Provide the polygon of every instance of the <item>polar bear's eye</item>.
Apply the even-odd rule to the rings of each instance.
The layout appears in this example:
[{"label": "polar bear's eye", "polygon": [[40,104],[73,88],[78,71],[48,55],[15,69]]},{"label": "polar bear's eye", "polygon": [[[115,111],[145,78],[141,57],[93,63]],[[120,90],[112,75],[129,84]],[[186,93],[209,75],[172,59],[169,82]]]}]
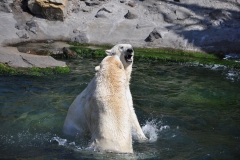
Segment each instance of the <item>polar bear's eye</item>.
[{"label": "polar bear's eye", "polygon": [[123,49],[125,47],[121,46],[120,45],[120,49]]}]

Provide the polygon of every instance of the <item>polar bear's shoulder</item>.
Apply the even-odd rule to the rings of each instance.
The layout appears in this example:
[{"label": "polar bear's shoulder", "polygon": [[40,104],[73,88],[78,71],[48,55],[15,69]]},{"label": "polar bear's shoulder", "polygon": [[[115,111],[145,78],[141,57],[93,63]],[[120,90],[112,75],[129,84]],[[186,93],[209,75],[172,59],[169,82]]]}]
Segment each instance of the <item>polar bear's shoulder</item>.
[{"label": "polar bear's shoulder", "polygon": [[111,67],[113,69],[118,69],[116,70],[124,68],[123,67],[123,66],[118,56],[106,56],[102,61],[100,65],[95,67],[95,71],[97,72],[102,68],[106,68],[104,69]]}]

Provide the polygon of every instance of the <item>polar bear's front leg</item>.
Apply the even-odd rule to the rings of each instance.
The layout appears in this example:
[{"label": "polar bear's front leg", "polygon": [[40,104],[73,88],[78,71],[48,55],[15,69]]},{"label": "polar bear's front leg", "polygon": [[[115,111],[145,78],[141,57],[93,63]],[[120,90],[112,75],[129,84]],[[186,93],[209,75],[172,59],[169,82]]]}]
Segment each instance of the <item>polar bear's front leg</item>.
[{"label": "polar bear's front leg", "polygon": [[127,92],[127,96],[128,104],[130,108],[130,114],[132,126],[132,130],[137,133],[136,136],[136,137],[133,134],[134,138],[135,138],[139,141],[142,142],[148,140],[144,134],[141,128],[139,123],[135,112],[133,106],[132,96],[130,90],[128,86]]}]

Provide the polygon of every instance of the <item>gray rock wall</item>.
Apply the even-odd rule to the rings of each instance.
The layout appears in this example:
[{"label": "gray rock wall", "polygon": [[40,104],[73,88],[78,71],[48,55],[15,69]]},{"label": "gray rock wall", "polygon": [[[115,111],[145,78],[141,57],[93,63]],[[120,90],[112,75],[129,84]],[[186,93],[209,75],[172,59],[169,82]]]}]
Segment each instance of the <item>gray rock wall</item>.
[{"label": "gray rock wall", "polygon": [[117,43],[130,43],[135,47],[150,47],[159,48],[163,47],[188,50],[197,51],[203,51],[211,53],[219,53],[223,54],[230,53],[239,53],[240,47],[240,0],[203,0],[199,1],[191,0],[127,0],[123,1],[113,0],[71,0],[66,7],[66,15],[64,21],[50,21],[31,13],[39,11],[36,9],[31,9],[32,0],[22,0],[8,1],[0,0],[0,42],[2,46],[13,43],[34,40],[44,40],[51,39],[58,40],[77,41],[81,43],[108,44],[113,45]]}]

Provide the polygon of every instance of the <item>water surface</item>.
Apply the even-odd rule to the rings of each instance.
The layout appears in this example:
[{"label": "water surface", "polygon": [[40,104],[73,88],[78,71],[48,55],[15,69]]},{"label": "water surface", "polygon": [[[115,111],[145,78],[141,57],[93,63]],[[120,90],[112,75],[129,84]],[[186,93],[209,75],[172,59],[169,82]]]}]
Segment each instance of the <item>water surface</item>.
[{"label": "water surface", "polygon": [[100,63],[100,59],[79,59],[68,62],[71,69],[70,74],[51,75],[39,77],[31,76],[12,76],[0,75],[0,159],[21,159],[25,158],[46,159],[153,159],[191,159],[195,160],[206,159],[240,159],[240,71],[217,66],[196,66],[188,64],[158,63],[150,63],[138,61],[134,62],[134,67],[131,82],[131,91],[133,96],[134,106],[141,125],[145,133],[149,138],[149,142],[141,144],[137,142],[133,141],[134,154],[123,154],[103,153],[93,152],[87,148],[88,140],[81,140],[77,137],[68,137],[62,133],[62,127],[68,108],[77,95],[83,90],[94,76],[94,67]]}]

